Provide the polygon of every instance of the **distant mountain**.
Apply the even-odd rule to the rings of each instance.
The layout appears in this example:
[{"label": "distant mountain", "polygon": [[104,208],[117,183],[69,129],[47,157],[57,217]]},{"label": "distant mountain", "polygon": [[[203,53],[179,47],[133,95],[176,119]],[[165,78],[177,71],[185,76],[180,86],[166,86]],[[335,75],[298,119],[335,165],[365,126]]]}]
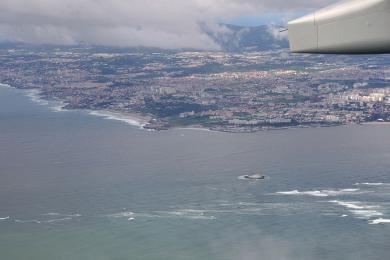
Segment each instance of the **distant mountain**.
[{"label": "distant mountain", "polygon": [[219,27],[223,28],[219,30],[212,30],[206,27],[203,27],[204,31],[217,43],[221,46],[224,51],[234,52],[251,51],[259,51],[270,50],[288,47],[288,41],[286,37],[284,37],[283,33],[279,33],[279,27],[269,26],[248,27],[244,27],[224,24]]}]

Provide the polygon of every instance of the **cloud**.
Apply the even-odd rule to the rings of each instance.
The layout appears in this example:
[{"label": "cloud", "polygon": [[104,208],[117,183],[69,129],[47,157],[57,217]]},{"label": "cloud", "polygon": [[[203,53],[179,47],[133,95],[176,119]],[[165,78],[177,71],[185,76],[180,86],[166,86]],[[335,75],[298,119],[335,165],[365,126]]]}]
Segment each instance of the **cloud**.
[{"label": "cloud", "polygon": [[32,43],[65,44],[75,44],[83,42],[99,45],[130,47],[155,47],[172,49],[179,48],[218,49],[219,47],[202,29],[202,25],[206,24],[208,28],[214,28],[218,33],[226,30],[218,25],[217,21],[235,18],[244,15],[257,15],[269,11],[281,11],[287,14],[299,10],[319,7],[334,1],[329,0],[202,0],[107,0],[0,0],[0,40],[6,40]]},{"label": "cloud", "polygon": [[288,34],[287,31],[281,31],[282,28],[278,27],[280,26],[276,26],[273,24],[269,24],[267,27],[267,32],[273,37],[278,40],[286,40],[288,38]]}]

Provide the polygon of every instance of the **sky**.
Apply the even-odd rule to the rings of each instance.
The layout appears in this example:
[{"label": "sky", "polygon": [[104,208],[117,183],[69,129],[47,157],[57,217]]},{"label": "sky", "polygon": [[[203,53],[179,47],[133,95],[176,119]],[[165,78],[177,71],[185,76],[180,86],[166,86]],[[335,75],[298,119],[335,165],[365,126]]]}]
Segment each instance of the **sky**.
[{"label": "sky", "polygon": [[207,50],[216,50],[220,47],[203,31],[204,26],[217,33],[229,33],[227,28],[220,23],[229,23],[247,26],[254,26],[264,24],[273,24],[282,25],[291,19],[336,1],[337,0],[0,0],[0,41],[5,41],[41,44],[55,44],[68,45],[77,44],[81,42],[96,45],[120,47],[152,47],[169,49],[188,48]]}]

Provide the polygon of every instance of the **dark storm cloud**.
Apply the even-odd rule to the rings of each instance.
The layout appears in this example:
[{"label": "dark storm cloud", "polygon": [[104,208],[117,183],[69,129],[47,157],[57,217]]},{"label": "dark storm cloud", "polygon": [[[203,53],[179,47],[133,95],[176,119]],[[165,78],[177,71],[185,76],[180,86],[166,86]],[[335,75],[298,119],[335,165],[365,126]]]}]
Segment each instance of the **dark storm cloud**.
[{"label": "dark storm cloud", "polygon": [[218,25],[216,21],[230,19],[244,15],[258,15],[265,12],[274,11],[290,13],[299,10],[320,7],[335,1],[329,0],[187,0],[0,0],[0,40],[6,40],[35,43],[70,44],[85,42],[100,45],[136,47],[135,46],[170,48],[219,49],[218,45],[202,31],[200,24],[204,24],[218,32],[223,33],[228,29]]}]

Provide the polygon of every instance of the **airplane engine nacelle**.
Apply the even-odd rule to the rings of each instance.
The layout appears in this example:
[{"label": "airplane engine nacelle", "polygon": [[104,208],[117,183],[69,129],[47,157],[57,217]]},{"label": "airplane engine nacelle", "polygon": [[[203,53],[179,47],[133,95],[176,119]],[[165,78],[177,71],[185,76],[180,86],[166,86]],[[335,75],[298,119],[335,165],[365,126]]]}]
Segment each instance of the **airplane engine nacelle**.
[{"label": "airplane engine nacelle", "polygon": [[347,0],[290,22],[289,21],[288,28],[290,45],[292,52],[305,53],[343,53],[348,54],[355,53],[359,54],[372,53],[390,53],[390,0]]}]

